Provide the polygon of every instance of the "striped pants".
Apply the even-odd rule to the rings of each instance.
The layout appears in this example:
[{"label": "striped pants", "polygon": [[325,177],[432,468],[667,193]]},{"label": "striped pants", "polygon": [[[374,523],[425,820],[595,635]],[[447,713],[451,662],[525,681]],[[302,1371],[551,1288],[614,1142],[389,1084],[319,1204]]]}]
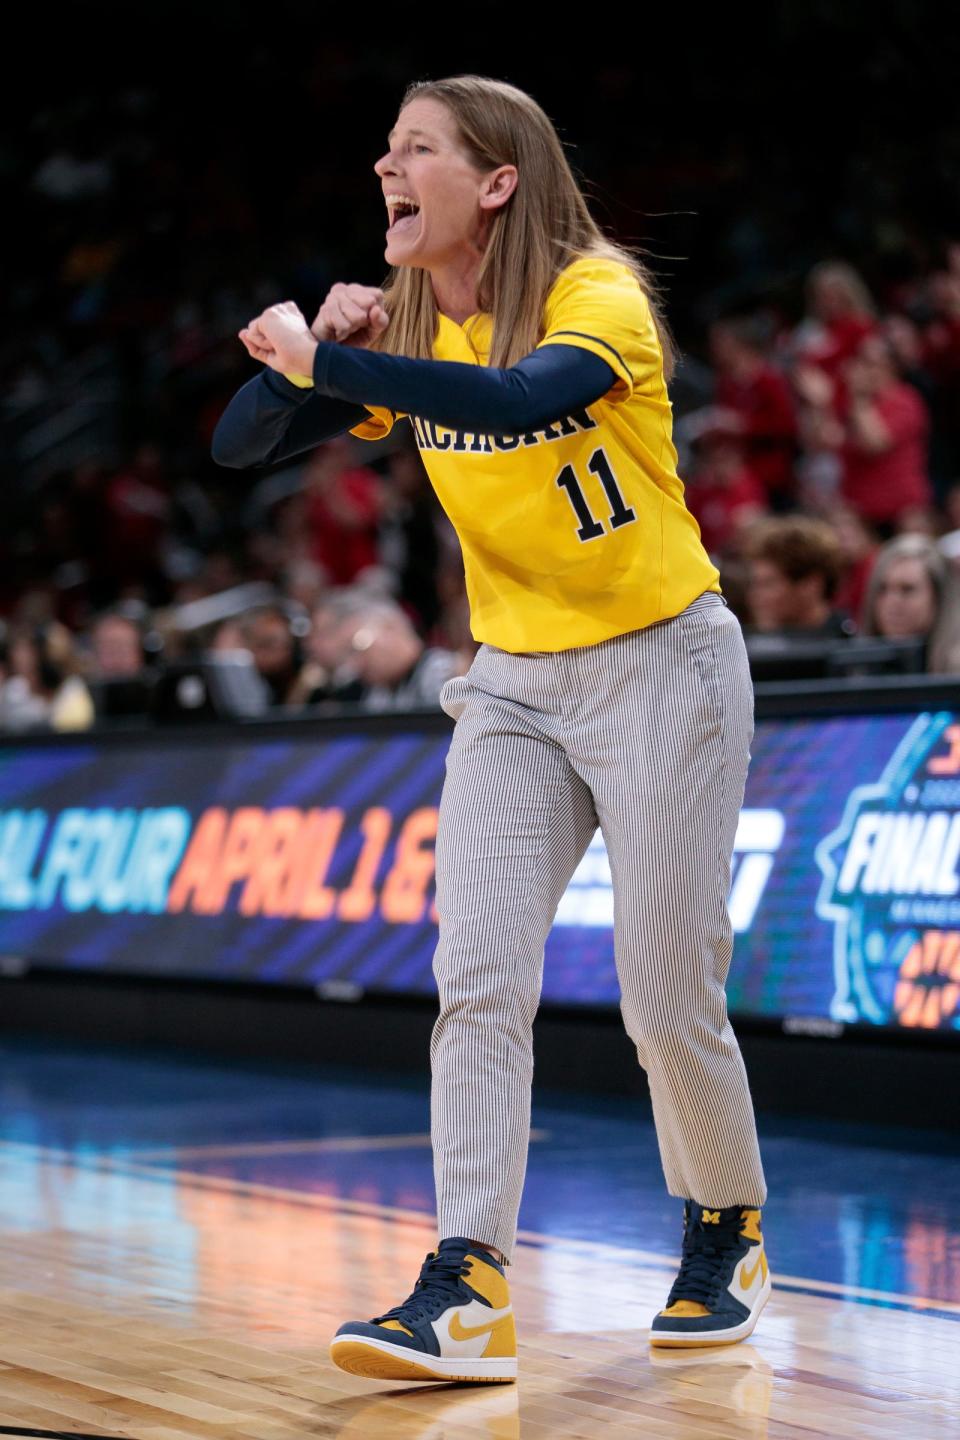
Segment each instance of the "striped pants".
[{"label": "striped pants", "polygon": [[708,591],[675,618],[586,647],[515,655],[483,644],[468,674],[445,683],[440,704],[457,722],[448,755],[437,841],[439,940],[434,962],[441,1006],[431,1040],[431,1118],[440,1238],[463,1235],[512,1255],[527,1157],[533,1064],[532,1027],[540,996],[545,941],[566,886],[600,824],[609,857],[614,891],[615,957],[625,1026],[647,1076],[667,1190],[711,1208],[763,1204],[766,1193],[747,1078],[727,1013],[724,986],[732,955],[732,931],[727,909],[731,857],[753,734],[752,688],[739,622],[719,596]]}]

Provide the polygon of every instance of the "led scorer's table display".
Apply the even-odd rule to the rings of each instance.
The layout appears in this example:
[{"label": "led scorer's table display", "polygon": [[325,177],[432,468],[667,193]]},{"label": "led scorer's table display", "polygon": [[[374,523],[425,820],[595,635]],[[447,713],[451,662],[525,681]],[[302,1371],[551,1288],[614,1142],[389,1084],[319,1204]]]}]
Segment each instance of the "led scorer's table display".
[{"label": "led scorer's table display", "polygon": [[[394,727],[224,728],[212,736],[91,736],[0,745],[0,956],[34,963],[117,973],[307,985],[343,996],[370,991],[430,994],[436,929],[433,846],[449,730],[408,717]],[[729,906],[737,941],[727,992],[735,1014],[960,1030],[960,714],[932,708],[905,713],[759,720],[747,790],[736,841]],[[611,876],[599,831],[562,900],[546,950],[544,1001],[605,1006],[617,1004]]]}]

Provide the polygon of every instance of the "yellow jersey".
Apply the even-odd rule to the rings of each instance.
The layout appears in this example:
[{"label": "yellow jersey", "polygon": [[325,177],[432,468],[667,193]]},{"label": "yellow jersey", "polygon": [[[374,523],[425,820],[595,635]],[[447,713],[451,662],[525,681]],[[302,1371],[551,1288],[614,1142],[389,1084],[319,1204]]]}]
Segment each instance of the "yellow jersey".
[{"label": "yellow jersey", "polygon": [[[584,257],[570,264],[557,278],[546,299],[542,345],[573,345],[595,353],[609,363],[617,378],[608,393],[589,407],[530,433],[511,436],[450,430],[411,416],[423,465],[462,546],[473,636],[509,652],[554,651],[592,644],[676,615],[706,589],[720,591],[719,573],[702,546],[698,524],[686,507],[672,437],[672,411],[663,376],[662,352],[648,301],[630,267],[609,258]],[[433,351],[434,359],[485,365],[489,360],[493,317],[479,313],[460,325],[441,313]],[[382,439],[401,415],[370,406],[370,417],[351,431],[363,439]]]}]

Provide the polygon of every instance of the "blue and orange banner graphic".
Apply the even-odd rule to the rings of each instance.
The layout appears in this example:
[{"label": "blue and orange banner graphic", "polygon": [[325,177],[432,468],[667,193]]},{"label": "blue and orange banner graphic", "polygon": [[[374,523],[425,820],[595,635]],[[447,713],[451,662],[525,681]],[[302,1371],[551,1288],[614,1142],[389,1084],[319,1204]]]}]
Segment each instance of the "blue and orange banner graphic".
[{"label": "blue and orange banner graphic", "polygon": [[[306,985],[331,993],[389,992],[430,995],[437,922],[434,879],[438,811],[448,734],[434,727],[419,733],[408,720],[391,733],[220,731],[215,741],[197,737],[79,738],[0,745],[0,957],[105,972]],[[727,991],[732,1012],[800,1020],[960,1030],[960,719],[951,712],[759,722],[733,861],[729,908],[737,943]],[[602,835],[597,834],[561,902],[545,956],[545,1002],[614,1006],[619,998],[614,961],[613,891]]]}]

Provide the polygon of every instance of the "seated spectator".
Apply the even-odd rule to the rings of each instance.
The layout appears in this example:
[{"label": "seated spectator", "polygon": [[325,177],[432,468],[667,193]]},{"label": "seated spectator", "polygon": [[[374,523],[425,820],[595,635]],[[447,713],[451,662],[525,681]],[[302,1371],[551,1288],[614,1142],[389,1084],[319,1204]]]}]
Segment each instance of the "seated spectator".
[{"label": "seated spectator", "polygon": [[147,662],[145,618],[149,612],[138,602],[126,602],[102,613],[93,620],[86,637],[88,652],[86,671],[98,722],[122,721],[128,723],[135,718],[145,719],[150,710],[156,672]]},{"label": "seated spectator", "polygon": [[760,519],[745,535],[743,546],[747,569],[747,600],[750,629],[757,632],[782,633],[805,638],[846,638],[854,632],[853,622],[833,605],[842,570],[842,555],[839,543],[828,525],[817,519],[798,515]]},{"label": "seated spectator", "polygon": [[252,654],[256,668],[268,687],[272,705],[279,706],[296,703],[296,687],[303,661],[301,636],[296,633],[291,618],[281,606],[266,606],[243,616],[242,635],[244,647]]},{"label": "seated spectator", "polygon": [[359,616],[370,603],[370,597],[357,587],[340,587],[327,592],[312,610],[309,631],[304,641],[305,662],[290,697],[290,703],[312,705],[330,702],[339,704],[356,703],[361,697],[365,687],[358,677],[351,640]]},{"label": "seated spectator", "polygon": [[447,650],[427,648],[404,612],[391,602],[377,601],[363,609],[350,627],[350,643],[356,675],[362,686],[360,702],[366,710],[397,710],[439,706],[439,694],[446,680],[466,670],[463,658]]},{"label": "seated spectator", "polygon": [[766,512],[766,495],[763,487],[746,464],[740,438],[723,429],[718,420],[717,428],[704,432],[694,446],[695,462],[686,490],[686,500],[700,527],[702,541],[709,554],[714,558],[736,543],[742,530]]},{"label": "seated spectator", "polygon": [[861,631],[865,635],[900,641],[915,639],[926,641],[926,670],[931,673],[960,673],[960,584],[951,572],[949,564],[935,542],[927,536],[911,534],[896,537],[880,548],[868,585],[861,617]]},{"label": "seated spectator", "polygon": [[0,687],[0,728],[15,731],[52,728],[63,731],[87,729],[94,721],[94,710],[89,691],[79,674],[79,665],[71,633],[56,621],[37,627],[14,627],[7,638],[5,676]]},{"label": "seated spectator", "polygon": [[740,439],[744,466],[762,489],[766,502],[776,509],[787,509],[794,495],[794,462],[797,440],[797,426],[791,389],[785,375],[766,358],[766,340],[760,320],[747,317],[715,322],[710,331],[711,358],[717,370],[715,397],[718,424]]},{"label": "seated spectator", "polygon": [[89,677],[94,681],[129,679],[139,676],[145,665],[143,631],[134,613],[119,608],[104,613],[95,620],[89,634],[91,654]]}]

